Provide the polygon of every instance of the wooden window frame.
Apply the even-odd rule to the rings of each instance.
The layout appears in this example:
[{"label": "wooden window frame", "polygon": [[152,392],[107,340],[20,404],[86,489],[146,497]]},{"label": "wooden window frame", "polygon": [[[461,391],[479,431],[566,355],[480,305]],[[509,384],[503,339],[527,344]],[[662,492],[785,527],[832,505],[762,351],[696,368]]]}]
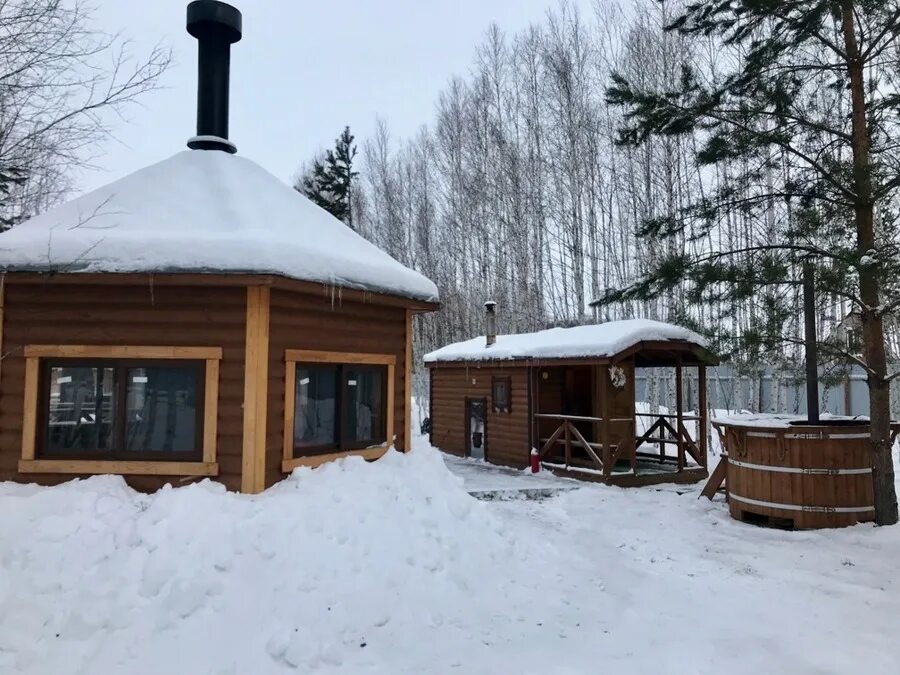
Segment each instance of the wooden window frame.
[{"label": "wooden window frame", "polygon": [[[25,345],[24,349],[25,367],[24,405],[21,458],[18,465],[19,473],[69,474],[104,474],[182,476],[217,476],[219,470],[216,453],[218,409],[219,368],[223,350],[219,347],[109,346],[85,345]],[[57,359],[110,359],[121,361],[204,361],[201,461],[157,460],[116,460],[64,458],[37,458],[38,423],[43,404],[41,382],[42,360]]]},{"label": "wooden window frame", "polygon": [[[491,383],[491,395],[492,411],[495,413],[502,413],[509,414],[512,410],[512,380],[511,376],[492,376]],[[507,399],[505,407],[498,406],[496,400],[496,386],[500,383],[506,384],[506,395]]]},{"label": "wooden window frame", "polygon": [[[282,472],[287,473],[298,467],[314,467],[339,458],[351,456],[360,456],[368,460],[378,459],[385,454],[394,441],[394,403],[396,356],[387,354],[377,354],[288,349],[285,353],[285,382]],[[365,365],[386,367],[385,398],[385,442],[375,446],[357,449],[328,452],[301,457],[294,457],[294,434],[296,391],[296,372],[298,363],[303,364]]]}]

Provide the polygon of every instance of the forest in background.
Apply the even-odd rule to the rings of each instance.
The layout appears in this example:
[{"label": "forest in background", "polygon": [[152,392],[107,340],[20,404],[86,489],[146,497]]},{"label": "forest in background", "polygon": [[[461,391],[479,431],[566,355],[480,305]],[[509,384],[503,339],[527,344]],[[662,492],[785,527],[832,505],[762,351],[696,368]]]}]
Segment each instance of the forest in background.
[{"label": "forest in background", "polygon": [[[802,377],[802,291],[799,283],[779,289],[780,298],[798,309],[782,328],[789,342],[778,353],[733,348],[764,312],[765,294],[723,308],[728,298],[710,304],[686,303],[684,289],[676,287],[651,300],[630,300],[606,305],[594,316],[588,303],[610,290],[628,286],[675,251],[695,256],[706,251],[751,249],[777,239],[793,216],[790,202],[774,200],[764,211],[735,208],[724,213],[713,229],[696,236],[689,230],[666,236],[638,235],[642,222],[673,217],[708,194],[730,190],[737,201],[791,180],[791,163],[776,156],[754,184],[746,181],[746,159],[723,160],[702,168],[696,159],[702,136],[650,137],[635,147],[617,144],[623,121],[623,110],[606,101],[614,71],[641,88],[661,90],[681,77],[684,62],[709,81],[744,55],[711,39],[663,31],[679,13],[680,3],[639,0],[629,4],[598,0],[587,13],[564,1],[548,12],[544,21],[514,35],[490,25],[466,75],[451,78],[435,103],[435,114],[413,138],[395,138],[387,121],[379,119],[374,136],[360,141],[359,174],[351,197],[355,229],[399,260],[434,280],[441,290],[442,311],[417,318],[416,355],[451,342],[483,334],[483,302],[497,300],[499,332],[519,332],[612,319],[641,317],[691,324],[720,341],[731,340],[730,361],[751,378],[767,369]],[[848,300],[822,293],[818,299],[818,336],[849,344],[854,329]],[[842,93],[823,88],[807,105],[826,119],[848,116]],[[888,319],[888,349],[893,361],[898,360],[897,330]],[[827,364],[833,378],[845,377],[848,365],[838,360]]]}]

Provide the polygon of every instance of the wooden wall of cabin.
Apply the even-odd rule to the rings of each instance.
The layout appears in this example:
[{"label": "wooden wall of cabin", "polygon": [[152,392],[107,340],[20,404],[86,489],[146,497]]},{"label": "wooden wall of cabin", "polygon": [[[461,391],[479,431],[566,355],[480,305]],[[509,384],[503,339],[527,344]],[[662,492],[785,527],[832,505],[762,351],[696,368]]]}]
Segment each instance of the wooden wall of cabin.
[{"label": "wooden wall of cabin", "polygon": [[[230,490],[239,490],[241,484],[246,294],[246,288],[200,286],[152,286],[150,275],[144,285],[17,284],[14,275],[7,275],[5,282],[5,305],[3,315],[3,359],[0,365],[0,479],[53,485],[78,477],[67,474],[18,474],[17,465],[21,455],[25,368],[22,347],[29,344],[204,346],[223,347],[223,358],[220,364],[217,453],[219,480]],[[137,490],[155,491],[167,483],[178,485],[200,479],[156,476],[126,476],[125,480]]]},{"label": "wooden wall of cabin", "polygon": [[[487,403],[485,459],[493,463],[522,468],[529,464],[528,426],[529,422],[527,369],[523,367],[502,367],[444,366],[429,366],[431,394],[430,413],[432,428],[431,439],[433,445],[448,453],[459,456],[466,456],[468,446],[466,437],[465,398],[485,398]],[[492,376],[511,377],[511,412],[494,412],[492,408]]]},{"label": "wooden wall of cabin", "polygon": [[407,448],[406,398],[410,395],[406,380],[406,309],[369,303],[342,301],[339,296],[298,293],[275,289],[271,293],[266,444],[266,488],[284,478],[282,471],[285,387],[285,350],[294,349],[362,353],[391,354],[396,356],[394,408],[394,428],[397,449]]}]

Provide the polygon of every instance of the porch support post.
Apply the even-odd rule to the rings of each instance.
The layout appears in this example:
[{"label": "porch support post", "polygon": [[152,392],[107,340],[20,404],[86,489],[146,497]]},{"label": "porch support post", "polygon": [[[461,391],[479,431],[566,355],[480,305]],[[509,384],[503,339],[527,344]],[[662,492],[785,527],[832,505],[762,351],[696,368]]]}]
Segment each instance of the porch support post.
[{"label": "porch support post", "polygon": [[243,420],[242,465],[241,491],[247,493],[259,493],[265,489],[268,376],[270,301],[270,287],[252,286],[247,288]]},{"label": "porch support post", "polygon": [[609,394],[609,366],[605,365],[598,368],[599,380],[598,390],[600,394],[600,416],[602,420],[600,424],[601,430],[602,456],[603,472],[604,476],[609,476],[612,471],[612,455],[610,445],[610,416],[609,411],[610,407]]},{"label": "porch support post", "polygon": [[538,446],[539,438],[536,434],[536,418],[534,417],[533,402],[533,389],[536,385],[534,378],[534,369],[530,366],[526,366],[527,403],[528,444],[529,457],[527,461],[530,461],[530,452]]},{"label": "porch support post", "polygon": [[685,451],[682,431],[683,425],[683,390],[682,367],[681,356],[676,359],[675,375],[676,385],[676,425],[677,459],[677,469],[679,473],[684,469],[685,461]]},{"label": "porch support post", "polygon": [[601,390],[603,383],[603,373],[604,367],[600,365],[594,365],[591,370],[592,376],[592,416],[596,418],[592,425],[592,436],[591,440],[594,442],[601,442],[602,436],[602,418],[603,416],[602,407],[603,394]]},{"label": "porch support post", "polygon": [[567,470],[570,466],[571,462],[571,441],[570,424],[568,419],[564,419],[563,423],[565,431],[565,462]]},{"label": "porch support post", "polygon": [[707,389],[707,380],[706,367],[703,363],[698,366],[698,406],[699,410],[698,435],[699,450],[703,467],[708,469],[708,450],[707,446],[708,438],[708,412]]}]

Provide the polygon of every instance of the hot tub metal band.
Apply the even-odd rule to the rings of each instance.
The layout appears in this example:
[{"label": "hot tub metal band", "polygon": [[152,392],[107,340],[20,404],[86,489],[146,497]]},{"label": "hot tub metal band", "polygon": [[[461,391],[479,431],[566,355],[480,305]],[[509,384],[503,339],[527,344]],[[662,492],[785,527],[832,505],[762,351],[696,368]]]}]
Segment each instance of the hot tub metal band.
[{"label": "hot tub metal band", "polygon": [[804,512],[827,513],[857,513],[874,512],[874,506],[852,507],[812,506],[789,504],[783,504],[759,500],[743,497],[730,491],[727,498],[751,505],[769,508]]},{"label": "hot tub metal band", "polygon": [[825,468],[816,469],[810,468],[785,467],[768,465],[762,465],[730,459],[729,464],[743,468],[772,472],[813,475],[857,475],[872,474],[872,468],[857,468],[847,469]]},{"label": "hot tub metal band", "polygon": [[[796,433],[784,433],[783,436],[786,439],[813,440],[842,439],[859,439],[870,438],[870,433],[832,433],[824,432],[802,433],[794,432]],[[757,438],[777,438],[778,434],[774,432],[761,432],[751,431],[746,433],[746,436]]]}]

